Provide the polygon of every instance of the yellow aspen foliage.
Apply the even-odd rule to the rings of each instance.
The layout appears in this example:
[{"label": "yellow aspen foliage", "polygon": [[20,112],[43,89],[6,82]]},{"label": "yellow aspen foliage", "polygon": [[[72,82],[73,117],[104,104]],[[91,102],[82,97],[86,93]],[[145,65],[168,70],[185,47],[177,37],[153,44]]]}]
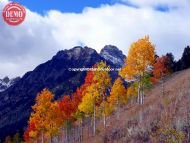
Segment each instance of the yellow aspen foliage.
[{"label": "yellow aspen foliage", "polygon": [[155,48],[153,44],[149,41],[149,37],[147,36],[143,37],[145,38],[140,39],[136,42],[133,43],[130,48],[128,52],[128,54],[127,58],[125,62],[125,66],[121,69],[120,74],[122,77],[127,79],[128,80],[134,79],[139,76],[141,75],[141,77],[146,70],[147,70],[148,66],[150,66],[154,64],[155,60]]},{"label": "yellow aspen foliage", "polygon": [[[93,77],[92,82],[86,89],[83,93],[83,97],[82,101],[79,106],[79,110],[87,114],[94,113],[90,111],[93,111],[94,105],[95,104],[101,104],[102,101],[105,95],[106,90],[110,85],[111,87],[111,79],[109,74],[107,70],[104,69],[110,68],[103,62],[99,62],[95,67],[97,70],[93,72]],[[87,108],[89,109],[86,109]]]},{"label": "yellow aspen foliage", "polygon": [[94,75],[93,82],[95,85],[96,91],[97,89],[100,97],[100,98],[104,95],[107,88],[111,86],[111,78],[107,69],[110,69],[110,67],[106,65],[106,63],[102,61],[96,65],[97,71],[95,71]]},{"label": "yellow aspen foliage", "polygon": [[121,79],[122,78],[117,78],[114,83],[111,90],[109,98],[109,102],[113,105],[121,104],[125,102],[126,98],[125,95],[126,97],[126,90]]},{"label": "yellow aspen foliage", "polygon": [[37,132],[35,131],[30,131],[29,133],[29,137],[34,139],[37,138]]},{"label": "yellow aspen foliage", "polygon": [[130,85],[127,89],[127,94],[126,92],[127,96],[128,99],[133,97],[137,96],[138,92],[137,94],[137,90],[138,90],[136,85],[134,84]]},{"label": "yellow aspen foliage", "polygon": [[[79,106],[79,111],[86,113],[84,114],[89,114],[93,113],[93,117],[94,124],[93,131],[95,136],[96,130],[96,112],[97,108],[101,105],[102,101],[105,102],[106,100],[106,91],[111,85],[111,79],[109,73],[109,67],[102,61],[100,62],[93,67],[97,69],[94,71],[93,72],[93,78],[91,83],[86,89],[83,93],[83,97],[82,101]],[[105,109],[105,105],[104,103],[103,109],[104,123],[104,128],[106,125],[106,118]]]},{"label": "yellow aspen foliage", "polygon": [[99,116],[103,116],[104,115],[101,115],[105,113],[106,116],[108,116],[112,114],[114,110],[114,106],[108,102],[107,101],[103,101],[100,106],[100,112],[99,114],[98,112]]},{"label": "yellow aspen foliage", "polygon": [[80,112],[84,112],[85,114],[89,115],[93,114],[94,108],[94,101],[95,103],[94,97],[90,94],[89,93],[85,94],[85,95],[82,99],[81,105],[80,103],[78,107],[78,108]]}]

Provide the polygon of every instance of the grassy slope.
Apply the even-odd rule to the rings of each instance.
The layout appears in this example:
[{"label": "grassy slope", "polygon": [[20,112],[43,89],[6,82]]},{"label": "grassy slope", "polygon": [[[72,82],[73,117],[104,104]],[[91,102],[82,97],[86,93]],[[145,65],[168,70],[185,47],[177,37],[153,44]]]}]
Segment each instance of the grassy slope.
[{"label": "grassy slope", "polygon": [[178,140],[175,138],[179,138],[185,136],[187,142],[188,137],[188,133],[190,133],[190,69],[173,74],[170,78],[165,79],[164,88],[164,95],[162,95],[162,87],[160,83],[154,87],[146,93],[145,101],[145,105],[139,105],[130,103],[122,109],[121,114],[119,119],[117,119],[116,115],[112,115],[108,120],[108,126],[106,130],[102,129],[102,124],[98,124],[98,128],[100,131],[96,137],[89,138],[84,141],[84,143],[125,143],[129,142],[134,143],[140,143],[147,142],[154,143],[161,142],[161,140],[165,140],[169,137],[171,133],[177,135],[173,137],[173,140]]}]

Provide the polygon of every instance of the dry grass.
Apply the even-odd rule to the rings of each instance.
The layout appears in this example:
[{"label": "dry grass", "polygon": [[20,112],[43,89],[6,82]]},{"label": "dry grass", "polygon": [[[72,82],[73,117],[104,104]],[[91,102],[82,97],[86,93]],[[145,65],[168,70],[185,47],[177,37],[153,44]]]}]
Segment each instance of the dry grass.
[{"label": "dry grass", "polygon": [[[175,137],[182,135],[179,133],[185,134],[185,139],[181,140],[181,142],[190,142],[190,137],[189,139],[190,133],[190,69],[173,74],[169,77],[165,79],[164,88],[164,95],[162,95],[162,88],[161,84],[154,86],[151,90],[147,92],[144,105],[130,104],[124,107],[123,108],[119,119],[117,119],[115,115],[111,116],[108,121],[108,126],[106,130],[102,129],[102,124],[98,124],[98,128],[100,132],[96,137],[92,137],[85,140],[84,143],[128,143],[126,142],[133,143],[138,143],[148,142],[152,143],[173,141],[166,138],[169,137],[163,132],[172,129],[177,132]],[[169,134],[171,132],[165,132]]]}]

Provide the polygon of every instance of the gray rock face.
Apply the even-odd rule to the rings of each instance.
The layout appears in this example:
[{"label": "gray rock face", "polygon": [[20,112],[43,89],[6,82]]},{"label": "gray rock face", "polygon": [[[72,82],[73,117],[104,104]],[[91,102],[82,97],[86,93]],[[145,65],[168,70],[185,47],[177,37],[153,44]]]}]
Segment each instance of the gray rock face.
[{"label": "gray rock face", "polygon": [[117,67],[122,67],[124,65],[125,59],[126,58],[124,54],[123,54],[121,50],[119,50],[116,46],[108,45],[106,46],[101,50],[100,54],[103,58],[112,63],[115,65],[119,66]]}]

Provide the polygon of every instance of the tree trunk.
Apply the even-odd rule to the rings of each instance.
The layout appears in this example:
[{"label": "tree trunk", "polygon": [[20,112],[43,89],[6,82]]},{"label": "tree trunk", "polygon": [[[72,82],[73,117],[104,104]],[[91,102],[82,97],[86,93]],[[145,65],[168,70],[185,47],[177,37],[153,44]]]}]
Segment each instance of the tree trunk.
[{"label": "tree trunk", "polygon": [[164,97],[164,80],[162,76],[162,94]]},{"label": "tree trunk", "polygon": [[144,102],[144,82],[143,84],[144,72],[142,76],[140,76],[139,87],[139,96],[140,100],[139,98],[139,104],[141,104],[141,106]]},{"label": "tree trunk", "polygon": [[138,86],[138,104],[142,104],[142,97],[143,99],[142,95],[143,97],[142,92],[142,78],[140,74],[140,76]]},{"label": "tree trunk", "polygon": [[106,128],[106,115],[104,113],[104,128]]},{"label": "tree trunk", "polygon": [[68,143],[68,130],[67,126],[65,132],[66,138],[65,136],[66,140],[66,143]]},{"label": "tree trunk", "polygon": [[106,128],[106,119],[105,106],[105,101],[104,103],[104,108],[103,106],[104,110],[104,114],[103,112],[104,116],[103,114],[104,118],[103,116],[104,120],[103,118],[104,122],[104,128]]},{"label": "tree trunk", "polygon": [[42,136],[41,143],[44,143],[44,133],[42,131]]},{"label": "tree trunk", "polygon": [[140,103],[142,106],[143,102],[143,96],[142,87],[141,85],[140,97]]},{"label": "tree trunk", "polygon": [[80,136],[81,136],[80,143],[83,139],[83,119],[82,117],[81,124],[81,129]]},{"label": "tree trunk", "polygon": [[96,107],[94,102],[94,120],[93,131],[95,137],[96,131]]},{"label": "tree trunk", "polygon": [[143,95],[144,90],[143,87],[143,83],[141,81],[141,104],[140,102],[141,106],[143,104],[143,100],[144,94]]},{"label": "tree trunk", "polygon": [[103,94],[103,117],[104,129],[106,128],[106,119],[105,106],[105,94]]},{"label": "tree trunk", "polygon": [[50,139],[50,143],[53,143],[53,137],[51,135]]},{"label": "tree trunk", "polygon": [[117,119],[119,119],[120,115],[120,106],[119,97],[117,101],[118,108],[117,115]]},{"label": "tree trunk", "polygon": [[140,89],[141,87],[140,82],[139,80],[138,87],[138,92],[137,103],[140,104]]},{"label": "tree trunk", "polygon": [[144,104],[144,81],[143,83],[144,77],[144,73],[143,71],[142,82],[142,100],[141,104]]}]

